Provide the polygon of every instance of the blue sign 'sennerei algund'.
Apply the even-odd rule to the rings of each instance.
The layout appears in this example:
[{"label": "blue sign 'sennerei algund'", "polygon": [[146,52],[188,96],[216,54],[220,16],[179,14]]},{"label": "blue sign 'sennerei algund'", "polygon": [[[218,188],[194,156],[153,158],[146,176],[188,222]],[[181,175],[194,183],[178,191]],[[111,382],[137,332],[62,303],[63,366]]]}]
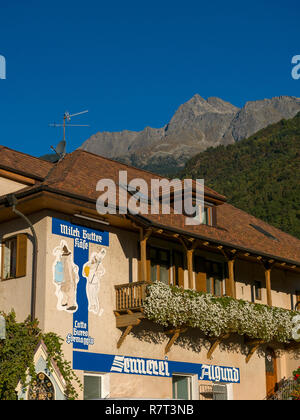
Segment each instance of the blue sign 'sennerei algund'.
[{"label": "blue sign 'sennerei algund'", "polygon": [[149,359],[137,357],[132,357],[112,355],[92,353],[75,352],[73,354],[73,369],[80,370],[98,372],[129,374],[150,376],[167,378],[172,376],[177,373],[182,373],[194,375],[198,375],[198,379],[216,382],[229,383],[240,383],[240,372],[239,368],[218,366],[203,364],[190,363],[165,360]]}]

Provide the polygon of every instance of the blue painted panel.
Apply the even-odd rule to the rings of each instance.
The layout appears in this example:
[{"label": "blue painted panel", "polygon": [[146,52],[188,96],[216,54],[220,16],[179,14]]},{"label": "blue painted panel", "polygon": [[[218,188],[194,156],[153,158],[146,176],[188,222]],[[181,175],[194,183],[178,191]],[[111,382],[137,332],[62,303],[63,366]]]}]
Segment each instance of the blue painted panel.
[{"label": "blue painted panel", "polygon": [[93,243],[105,246],[109,246],[109,232],[101,230],[94,230],[81,226],[72,224],[66,221],[54,218],[52,220],[52,233],[64,237],[73,238],[75,247],[80,248],[86,249],[86,246],[88,246],[88,243]]},{"label": "blue painted panel", "polygon": [[240,383],[240,371],[238,368],[212,365],[171,361],[167,359],[163,360],[111,355],[94,353],[84,353],[75,351],[73,354],[73,369],[93,372],[129,374],[162,377],[168,378],[177,373],[193,374],[197,374],[199,380],[203,380],[226,383]]},{"label": "blue painted panel", "polygon": [[[86,279],[83,275],[83,267],[89,260],[89,244],[92,243],[108,247],[109,245],[109,232],[101,230],[94,230],[81,226],[72,224],[69,222],[55,218],[52,218],[52,233],[61,237],[66,237],[74,239],[74,246],[73,259],[74,263],[78,268],[79,281],[77,285],[76,297],[78,308],[73,314],[73,333],[68,335],[67,340],[68,343],[73,342],[73,349],[79,349],[88,350],[89,344],[93,344],[93,340],[89,335],[89,316],[88,307],[89,307],[86,289]],[[55,267],[55,282],[60,285],[63,281],[63,266],[60,266],[61,262],[58,262]],[[83,341],[81,342],[72,341],[79,337]]]}]

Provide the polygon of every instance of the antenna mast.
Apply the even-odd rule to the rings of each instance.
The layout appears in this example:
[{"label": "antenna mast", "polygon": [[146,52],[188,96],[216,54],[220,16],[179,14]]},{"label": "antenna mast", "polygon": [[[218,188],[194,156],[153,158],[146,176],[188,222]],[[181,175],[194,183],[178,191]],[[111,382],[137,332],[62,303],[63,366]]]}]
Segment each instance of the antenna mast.
[{"label": "antenna mast", "polygon": [[58,145],[56,149],[52,146],[51,147],[52,151],[53,149],[57,155],[61,158],[65,156],[66,140],[66,128],[69,127],[89,127],[89,125],[69,124],[71,118],[90,112],[87,110],[84,111],[72,114],[66,111],[63,118],[63,122],[62,124],[52,123],[54,124],[49,124],[50,127],[63,127],[63,139]]}]

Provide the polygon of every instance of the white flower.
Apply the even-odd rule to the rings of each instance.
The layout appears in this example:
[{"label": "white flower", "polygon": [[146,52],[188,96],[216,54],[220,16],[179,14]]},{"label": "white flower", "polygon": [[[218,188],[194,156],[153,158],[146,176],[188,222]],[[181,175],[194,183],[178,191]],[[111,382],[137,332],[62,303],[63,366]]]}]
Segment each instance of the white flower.
[{"label": "white flower", "polygon": [[230,332],[237,333],[241,335],[247,335],[252,338],[258,338],[267,341],[275,340],[281,342],[288,342],[292,340],[292,330],[293,326],[292,319],[295,313],[291,311],[248,302],[227,297],[219,298],[209,294],[200,293],[175,287],[170,287],[160,282],[152,283],[148,288],[148,294],[144,302],[145,314],[148,319],[164,326],[188,326],[198,328],[208,336],[218,336],[223,333]]}]

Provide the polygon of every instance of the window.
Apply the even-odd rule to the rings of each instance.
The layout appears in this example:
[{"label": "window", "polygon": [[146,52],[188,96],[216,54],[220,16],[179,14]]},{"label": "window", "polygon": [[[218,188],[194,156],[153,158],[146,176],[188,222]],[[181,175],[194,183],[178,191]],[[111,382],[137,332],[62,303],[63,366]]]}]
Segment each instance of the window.
[{"label": "window", "polygon": [[199,217],[201,217],[201,210],[202,212],[202,218],[201,223],[206,225],[209,226],[217,226],[217,217],[216,219],[217,213],[217,207],[213,205],[206,203],[205,203],[203,208],[203,204],[201,205],[199,205]]},{"label": "window", "polygon": [[202,217],[202,224],[203,224],[211,226],[212,224],[212,208],[210,207],[205,206],[203,210]]},{"label": "window", "polygon": [[213,208],[210,206],[205,205],[201,204],[203,205],[199,205],[198,208],[196,215],[198,220],[200,219],[201,224],[206,224],[204,225],[212,226],[213,224]]},{"label": "window", "polygon": [[26,276],[27,250],[27,236],[24,234],[20,234],[16,236],[6,239],[2,243],[2,267],[1,274],[2,280],[6,280],[14,278],[22,277]]},{"label": "window", "polygon": [[28,400],[55,400],[55,392],[54,387],[49,377],[42,372],[40,372],[32,383],[29,388]]},{"label": "window", "polygon": [[262,293],[261,288],[262,290],[261,282],[259,281],[255,281],[253,285],[252,284],[251,293],[252,302],[255,302],[257,300],[262,300]]},{"label": "window", "polygon": [[227,394],[227,385],[217,384],[213,384],[213,400],[226,400],[228,399]]},{"label": "window", "polygon": [[16,278],[16,265],[17,243],[17,237],[6,240],[3,244],[3,264],[2,279]]},{"label": "window", "polygon": [[295,309],[299,311],[300,311],[300,291],[296,291],[296,300]]},{"label": "window", "polygon": [[173,395],[173,399],[188,400],[198,399],[198,375],[186,375],[177,373],[179,374],[173,374],[172,379]]},{"label": "window", "polygon": [[160,281],[168,285],[169,283],[170,256],[170,254],[168,250],[158,248],[150,247],[149,249],[150,271],[150,280],[153,282]]},{"label": "window", "polygon": [[[213,205],[205,202],[204,204],[199,202],[193,202],[193,206],[195,206],[196,210],[193,216],[199,220],[201,224],[204,224],[208,226],[216,226],[217,224],[217,220],[216,218],[217,214],[217,210],[216,206]],[[191,217],[192,216],[187,214],[187,216]]]},{"label": "window", "polygon": [[222,384],[213,384],[211,385],[200,385],[199,389],[200,395],[200,400],[228,400],[229,398],[228,385]]},{"label": "window", "polygon": [[174,251],[173,256],[173,284],[176,286],[180,287],[184,287],[184,257],[183,253],[176,251]]},{"label": "window", "polygon": [[205,258],[199,256],[195,256],[194,261],[194,268],[196,275],[196,290],[199,291],[213,294],[217,296],[222,296],[224,293],[224,265],[223,263],[206,260]]},{"label": "window", "polygon": [[206,264],[206,271],[207,275],[206,280],[206,291],[217,296],[222,296],[223,294],[223,264],[221,263],[210,261],[206,261],[205,266]]},{"label": "window", "polygon": [[109,374],[88,373],[84,373],[84,400],[93,400],[105,398],[109,397]]}]

